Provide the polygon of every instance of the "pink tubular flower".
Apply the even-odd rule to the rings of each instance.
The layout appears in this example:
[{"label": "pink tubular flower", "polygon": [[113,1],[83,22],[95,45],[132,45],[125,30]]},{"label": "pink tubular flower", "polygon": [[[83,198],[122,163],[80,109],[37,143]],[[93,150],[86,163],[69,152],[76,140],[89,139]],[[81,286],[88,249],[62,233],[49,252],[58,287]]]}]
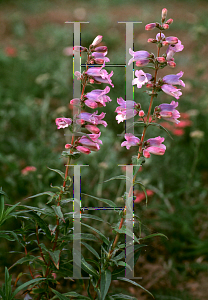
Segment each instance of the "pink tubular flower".
[{"label": "pink tubular flower", "polygon": [[100,137],[101,133],[97,134],[88,134],[89,138],[85,136],[81,137],[78,142],[83,146],[86,147],[92,151],[98,151],[100,148],[99,144],[102,144],[102,141],[98,139]]},{"label": "pink tubular flower", "polygon": [[97,111],[93,113],[92,114],[87,112],[83,112],[81,113],[76,117],[78,118],[76,122],[79,124],[83,124],[83,121],[88,122],[95,125],[102,124],[105,128],[107,125],[107,123],[103,120],[101,120],[105,117],[105,113],[102,112],[100,115],[97,115],[98,111]]},{"label": "pink tubular flower", "polygon": [[140,143],[140,139],[136,137],[132,134],[130,133],[126,133],[125,136],[126,141],[122,142],[121,147],[125,147],[124,146],[129,150],[131,146],[136,146]]},{"label": "pink tubular flower", "polygon": [[136,70],[135,74],[137,78],[133,79],[132,84],[133,85],[137,84],[137,88],[141,88],[143,84],[144,85],[146,82],[147,84],[149,80],[150,81],[152,77],[152,75],[148,73],[145,73],[141,70],[137,71],[139,70]]},{"label": "pink tubular flower", "polygon": [[182,71],[176,74],[177,75],[171,74],[173,75],[167,75],[163,77],[163,82],[167,84],[176,85],[180,85],[184,87],[185,87],[185,83],[181,80],[180,79],[183,75],[184,74]]},{"label": "pink tubular flower", "polygon": [[97,134],[101,133],[100,132],[99,128],[97,126],[93,125],[85,125],[85,128],[92,133]]},{"label": "pink tubular flower", "polygon": [[115,111],[116,112],[119,114],[116,117],[116,119],[118,123],[123,122],[123,121],[131,118],[137,114],[137,111],[133,108],[135,108],[136,104],[134,101],[130,100],[125,101],[122,97],[118,97],[120,98],[117,98],[117,102],[120,106],[117,107]]},{"label": "pink tubular flower", "polygon": [[80,152],[86,154],[90,154],[91,152],[89,148],[82,146],[77,146],[76,149]]},{"label": "pink tubular flower", "polygon": [[167,55],[166,59],[169,60],[172,58],[173,58],[174,54],[177,52],[179,52],[183,50],[184,48],[184,46],[182,45],[180,40],[177,40],[179,41],[175,44],[173,44],[169,45],[169,46],[166,53]]},{"label": "pink tubular flower", "polygon": [[145,26],[145,30],[149,31],[150,30],[154,29],[156,27],[156,23],[150,23]]},{"label": "pink tubular flower", "polygon": [[84,96],[88,98],[85,100],[85,104],[89,107],[94,109],[95,108],[102,106],[106,106],[106,103],[112,101],[109,96],[106,96],[107,92],[108,94],[110,90],[109,86],[105,86],[107,87],[103,90],[97,89],[90,92]]},{"label": "pink tubular flower", "polygon": [[165,119],[166,120],[168,120],[177,124],[181,121],[177,120],[180,116],[180,113],[175,109],[178,105],[178,102],[173,101],[169,104],[164,103],[160,105],[159,104],[160,111],[159,113],[161,117]]},{"label": "pink tubular flower", "polygon": [[102,68],[105,66],[105,62],[101,67],[91,67],[84,73],[87,74],[87,75],[92,77],[98,82],[110,84],[113,88],[114,86],[110,78],[113,76],[113,70],[109,75],[107,71]]},{"label": "pink tubular flower", "polygon": [[166,84],[163,84],[161,87],[161,88],[163,91],[164,92],[176,98],[177,99],[179,99],[182,94],[181,89],[178,89],[174,86]]},{"label": "pink tubular flower", "polygon": [[166,148],[166,146],[161,142],[164,142],[165,139],[162,137],[159,136],[155,138],[151,138],[147,140],[148,146],[147,145],[143,151],[143,153],[144,157],[148,158],[150,157],[150,153],[157,155],[164,155]]},{"label": "pink tubular flower", "polygon": [[25,168],[21,170],[22,175],[28,175],[29,172],[35,172],[37,170],[36,167],[32,166],[29,166],[25,167]]},{"label": "pink tubular flower", "polygon": [[56,118],[55,123],[56,121],[57,129],[69,127],[67,126],[71,125],[72,121],[72,119],[70,118]]},{"label": "pink tubular flower", "polygon": [[166,42],[167,40],[168,44],[177,44],[178,42],[178,38],[173,36],[169,36],[171,37],[166,37]]},{"label": "pink tubular flower", "polygon": [[150,55],[151,54],[147,51],[141,50],[143,51],[138,51],[134,52],[130,47],[129,51],[130,55],[131,55],[134,57],[129,60],[128,65],[129,65],[133,62],[135,61],[139,63],[140,66],[143,66],[148,64],[149,63],[149,59],[148,59]]},{"label": "pink tubular flower", "polygon": [[93,40],[92,44],[93,46],[97,46],[102,40],[103,36],[99,35]]}]

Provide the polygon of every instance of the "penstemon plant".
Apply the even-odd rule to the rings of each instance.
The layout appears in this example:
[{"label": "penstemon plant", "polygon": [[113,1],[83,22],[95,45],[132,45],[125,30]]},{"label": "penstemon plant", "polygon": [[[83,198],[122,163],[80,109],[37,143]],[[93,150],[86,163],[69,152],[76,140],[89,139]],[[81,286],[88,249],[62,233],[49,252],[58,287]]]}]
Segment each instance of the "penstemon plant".
[{"label": "penstemon plant", "polygon": [[[105,106],[112,101],[108,95],[110,87],[114,87],[111,79],[113,71],[109,74],[104,68],[106,62],[111,61],[106,56],[108,50],[106,46],[99,46],[103,36],[98,35],[89,47],[76,46],[75,50],[86,53],[86,69],[81,73],[76,70],[75,75],[81,81],[82,89],[80,98],[71,99],[70,104],[77,108],[73,118],[67,117],[56,118],[57,129],[69,128],[71,135],[71,142],[66,144],[62,156],[67,160],[65,172],[50,168],[62,177],[63,182],[60,187],[53,187],[55,192],[49,191],[41,193],[30,198],[46,195],[50,196],[48,202],[41,207],[30,206],[19,203],[5,209],[4,200],[7,194],[1,190],[0,215],[0,225],[2,226],[9,218],[15,217],[22,222],[20,228],[13,231],[1,230],[0,236],[10,241],[16,241],[19,245],[21,256],[9,269],[5,268],[5,282],[0,290],[0,298],[5,300],[16,299],[17,295],[25,300],[32,299],[96,299],[100,300],[125,299],[137,299],[120,293],[116,294],[109,291],[113,280],[122,280],[141,288],[151,295],[152,294],[135,281],[125,276],[127,268],[132,271],[132,266],[127,264],[125,260],[126,251],[125,236],[132,235],[128,233],[126,214],[129,198],[133,191],[138,171],[151,154],[164,155],[166,148],[164,144],[164,137],[151,137],[145,140],[147,132],[153,126],[167,130],[156,121],[162,118],[171,122],[179,123],[180,114],[176,109],[179,102],[163,103],[153,108],[153,100],[161,91],[177,99],[182,95],[181,90],[174,85],[186,86],[180,78],[184,75],[182,71],[175,75],[168,75],[158,79],[159,71],[167,66],[174,68],[176,64],[173,57],[175,53],[183,50],[183,46],[178,38],[172,36],[166,37],[163,32],[168,29],[173,20],[169,18],[166,22],[167,9],[163,8],[162,13],[161,23],[150,23],[145,26],[145,30],[159,29],[156,38],[151,38],[147,41],[156,45],[157,49],[156,55],[143,50],[138,51],[128,50],[132,57],[128,64],[135,62],[140,69],[135,72],[136,77],[131,83],[139,88],[146,87],[146,93],[150,95],[150,101],[147,113],[142,109],[141,104],[131,100],[124,100],[121,96],[117,100],[119,105],[116,109],[116,119],[118,123],[129,119],[138,117],[138,121],[133,122],[133,126],[143,126],[141,140],[132,133],[126,133],[121,146],[128,149],[132,146],[138,146],[137,155],[132,157],[132,163],[137,166],[129,191],[122,196],[128,203],[119,212],[114,201],[93,197],[94,200],[102,201],[119,214],[120,220],[116,226],[112,226],[114,237],[110,236],[99,231],[96,227],[88,225],[84,220],[89,219],[104,222],[101,218],[93,214],[81,212],[79,216],[82,225],[96,233],[80,233],[79,241],[85,248],[85,256],[78,252],[81,258],[80,267],[84,276],[90,276],[86,279],[81,278],[77,279],[84,290],[84,297],[72,288],[67,292],[61,293],[60,285],[63,279],[74,282],[73,274],[73,244],[75,237],[73,232],[75,216],[74,211],[69,211],[69,204],[81,201],[73,196],[73,180],[69,175],[69,170],[72,160],[78,159],[81,154],[89,154],[93,151],[99,151],[102,141],[100,140],[101,132],[97,125],[107,126],[104,111],[99,115],[97,111],[89,112],[87,110]],[[141,253],[143,237],[134,233],[134,256],[133,265],[135,265]],[[24,263],[28,268],[28,273],[19,273],[12,288],[12,278],[9,272],[13,267]],[[96,89],[86,92],[86,87],[102,83],[108,84],[104,89]],[[153,74],[145,73],[141,68],[149,67],[153,70]],[[23,276],[28,279],[17,287]],[[89,258],[89,253],[95,257],[94,259]],[[167,47],[167,51],[160,52]],[[101,253],[97,252],[100,246]]]}]

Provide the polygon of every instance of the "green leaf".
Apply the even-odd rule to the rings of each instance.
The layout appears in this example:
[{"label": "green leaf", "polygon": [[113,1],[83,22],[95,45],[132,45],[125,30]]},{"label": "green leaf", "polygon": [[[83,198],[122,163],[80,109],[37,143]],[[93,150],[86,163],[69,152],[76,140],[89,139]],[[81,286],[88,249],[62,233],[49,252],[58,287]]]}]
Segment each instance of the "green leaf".
[{"label": "green leaf", "polygon": [[[132,237],[132,233],[129,228],[123,228],[119,229],[118,227],[112,227],[115,231],[121,234],[125,234],[131,237]],[[134,239],[135,242],[139,243],[139,242],[138,238],[134,235],[133,239]]]},{"label": "green leaf", "polygon": [[51,240],[52,238],[51,233],[47,225],[43,219],[38,216],[35,212],[31,211],[27,213],[36,221],[34,222],[37,222],[39,226],[45,233],[47,237]]},{"label": "green leaf", "polygon": [[37,197],[44,195],[47,195],[52,197],[56,194],[50,191],[45,191],[47,192],[44,192],[34,195],[31,196],[26,198],[27,199],[29,199]]},{"label": "green leaf", "polygon": [[84,257],[82,257],[81,262],[81,267],[86,273],[94,276],[98,278],[99,276],[98,272],[89,264],[85,261]]},{"label": "green leaf", "polygon": [[37,279],[33,279],[23,284],[16,289],[12,295],[12,299],[14,298],[17,293],[18,293],[23,289],[29,286],[29,285],[33,285],[33,287],[36,283],[37,284],[42,281],[46,279],[47,278],[35,278]]},{"label": "green leaf", "polygon": [[61,171],[57,169],[54,169],[47,167],[48,169],[57,173],[63,178],[64,181],[65,179],[65,174]]},{"label": "green leaf", "polygon": [[107,245],[109,245],[110,242],[109,241],[100,231],[89,225],[81,222],[81,224],[91,229],[100,235],[101,238],[103,242]]},{"label": "green leaf", "polygon": [[[4,210],[4,198],[2,195],[0,198],[0,223],[2,219],[3,218]],[[1,189],[0,191],[1,193]]]},{"label": "green leaf", "polygon": [[[68,212],[70,213],[65,213],[65,217],[66,215],[70,218],[76,218],[80,219],[80,216],[83,220],[85,218],[89,219],[93,219],[99,221],[104,222],[104,220],[97,216],[96,215],[86,214],[81,213],[81,217],[80,215],[75,215],[74,217],[74,212]],[[105,222],[106,224],[106,221]]]},{"label": "green leaf", "polygon": [[54,299],[58,297],[58,299],[63,300],[69,300],[69,298],[68,298],[64,295],[53,289],[51,289],[52,291],[57,297],[53,298]]},{"label": "green leaf", "polygon": [[139,240],[142,240],[150,238],[157,236],[165,237],[167,239],[169,238],[165,235],[161,233],[156,233],[154,234],[153,234],[146,236],[142,238],[139,238]]},{"label": "green leaf", "polygon": [[55,214],[53,210],[54,209],[49,208],[51,207],[47,207],[41,208],[41,209],[37,207],[28,206],[24,206],[20,205],[23,207],[31,210],[40,214],[41,214],[53,217],[55,216]]},{"label": "green leaf", "polygon": [[161,128],[159,129],[163,129],[169,136],[173,141],[173,138],[170,134],[168,130],[160,124],[158,123],[149,123],[148,127],[149,126],[151,125]]},{"label": "green leaf", "polygon": [[49,253],[52,260],[56,268],[59,269],[60,257],[61,251],[59,250],[55,250],[57,251],[48,251],[48,253]]},{"label": "green leaf", "polygon": [[8,195],[2,190],[2,186],[0,189],[0,194],[5,196],[9,199]]},{"label": "green leaf", "polygon": [[55,213],[65,224],[65,220],[63,214],[61,210],[61,208],[62,207],[58,206],[53,205],[52,207],[55,212]]},{"label": "green leaf", "polygon": [[143,287],[137,283],[129,279],[124,277],[125,278],[119,278],[117,279],[123,281],[128,282],[138,287],[139,287],[145,291],[149,294],[154,298],[154,297],[151,292],[150,292]]},{"label": "green leaf", "polygon": [[96,250],[91,246],[84,242],[81,242],[85,247],[99,259],[100,259],[100,257]]},{"label": "green leaf", "polygon": [[61,299],[65,300],[65,299],[69,300],[69,298],[66,298],[66,297],[67,296],[73,298],[71,297],[81,299],[85,300],[83,299],[89,300],[89,298],[81,295],[75,292],[69,292],[62,294],[61,295],[60,293],[53,289],[50,290],[52,290],[54,294],[55,294],[57,295],[51,299],[55,299],[57,298],[56,296],[59,296],[60,297],[60,295],[63,297],[65,297],[65,298],[61,298],[58,299],[63,300]]},{"label": "green leaf", "polygon": [[104,300],[108,292],[111,282],[111,271],[107,269],[102,272],[101,273],[101,281],[100,285],[101,295],[101,300]]},{"label": "green leaf", "polygon": [[119,299],[124,300],[137,300],[137,298],[130,296],[126,295],[119,293],[121,294],[117,294],[111,295],[112,298],[116,300],[121,300]]},{"label": "green leaf", "polygon": [[[81,233],[81,238],[82,242],[84,240],[93,241],[97,243],[98,242],[98,238],[94,235],[89,233]],[[63,240],[71,240],[69,241],[76,240],[80,240],[80,234],[69,234],[63,238],[65,239]],[[59,240],[61,241],[64,239],[62,238]]]},{"label": "green leaf", "polygon": [[81,193],[81,194],[92,198],[105,203],[111,207],[116,208],[117,206],[114,202],[110,200],[97,197],[83,193]]},{"label": "green leaf", "polygon": [[117,179],[122,180],[126,180],[126,176],[124,175],[117,175],[119,176],[115,176],[111,178],[104,181],[105,182],[109,182],[109,181]]},{"label": "green leaf", "polygon": [[26,262],[32,262],[37,259],[37,257],[30,255],[28,255],[24,257],[15,262],[9,269],[9,270],[18,264],[22,264]]}]

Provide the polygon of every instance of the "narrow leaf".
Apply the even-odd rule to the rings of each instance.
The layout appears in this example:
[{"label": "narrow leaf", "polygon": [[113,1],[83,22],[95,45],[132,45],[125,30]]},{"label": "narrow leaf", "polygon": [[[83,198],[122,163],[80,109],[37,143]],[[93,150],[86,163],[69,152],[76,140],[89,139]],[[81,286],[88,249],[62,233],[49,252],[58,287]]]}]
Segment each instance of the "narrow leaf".
[{"label": "narrow leaf", "polygon": [[169,136],[173,141],[173,138],[167,129],[160,124],[158,123],[149,123],[148,127],[149,126],[151,125],[161,128],[159,129],[163,129]]},{"label": "narrow leaf", "polygon": [[57,251],[48,251],[48,253],[49,253],[52,260],[56,268],[59,269],[60,257],[61,251],[59,250],[55,250]]},{"label": "narrow leaf", "polygon": [[128,282],[138,287],[139,287],[145,291],[149,294],[154,298],[154,297],[151,292],[150,292],[143,287],[137,283],[129,279],[124,277],[125,278],[119,278],[119,280],[123,281]]},{"label": "narrow leaf", "polygon": [[99,234],[103,242],[107,245],[109,244],[109,241],[100,231],[89,225],[81,222],[81,224],[89,228]]},{"label": "narrow leaf", "polygon": [[108,292],[111,282],[111,271],[107,269],[101,273],[101,282],[100,286],[101,294],[101,300],[104,300]]},{"label": "narrow leaf", "polygon": [[37,222],[39,226],[45,233],[47,237],[51,240],[52,238],[51,233],[47,225],[43,219],[38,216],[35,212],[32,211],[27,213]]},{"label": "narrow leaf", "polygon": [[167,239],[169,238],[165,235],[161,233],[156,233],[154,234],[153,234],[146,236],[142,238],[139,238],[139,240],[142,240],[150,238],[157,236],[165,237]]},{"label": "narrow leaf", "polygon": [[37,279],[33,279],[23,284],[16,289],[12,295],[12,299],[11,300],[15,297],[15,295],[21,291],[23,289],[29,286],[29,285],[33,285],[33,286],[46,279],[47,278],[35,278]]},{"label": "narrow leaf", "polygon": [[81,267],[86,273],[94,276],[98,278],[99,276],[97,272],[91,265],[87,263],[83,257],[82,258],[81,263]]},{"label": "narrow leaf", "polygon": [[65,224],[65,220],[63,214],[61,210],[61,208],[62,207],[58,206],[53,205],[52,207],[55,212],[55,213]]},{"label": "narrow leaf", "polygon": [[57,173],[64,179],[65,179],[65,174],[61,171],[57,169],[54,169],[47,167],[48,169]]},{"label": "narrow leaf", "polygon": [[38,193],[40,194],[33,195],[29,197],[25,198],[26,199],[24,200],[33,198],[38,197],[43,195],[47,195],[52,197],[56,194],[50,191],[45,191],[47,192]]},{"label": "narrow leaf", "polygon": [[81,242],[85,247],[99,259],[100,259],[100,257],[96,250],[91,246],[88,244],[84,242]]},{"label": "narrow leaf", "polygon": [[117,206],[114,202],[110,200],[97,197],[83,193],[81,193],[81,194],[92,198],[105,203],[111,207],[116,208]]}]

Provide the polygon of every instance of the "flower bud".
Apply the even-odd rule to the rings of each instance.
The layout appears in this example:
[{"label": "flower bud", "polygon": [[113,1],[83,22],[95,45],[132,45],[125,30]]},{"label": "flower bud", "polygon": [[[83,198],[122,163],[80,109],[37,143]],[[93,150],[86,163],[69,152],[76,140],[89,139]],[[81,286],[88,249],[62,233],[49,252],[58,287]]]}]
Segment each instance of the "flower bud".
[{"label": "flower bud", "polygon": [[103,36],[99,35],[93,40],[92,45],[92,46],[96,46],[102,41],[102,37]]},{"label": "flower bud", "polygon": [[66,144],[65,147],[65,149],[69,149],[73,146],[70,144]]},{"label": "flower bud", "polygon": [[164,22],[165,18],[166,20],[167,14],[167,10],[168,9],[164,8],[162,10],[162,16],[161,14],[162,18],[162,22]]},{"label": "flower bud", "polygon": [[103,64],[104,62],[104,60],[102,59],[95,59],[95,63],[98,64]]},{"label": "flower bud", "polygon": [[153,86],[153,84],[151,83],[147,83],[146,86],[148,88],[152,88]]},{"label": "flower bud", "polygon": [[90,84],[94,84],[94,79],[91,79],[89,80]]},{"label": "flower bud", "polygon": [[172,45],[173,44],[177,44],[178,42],[178,38],[173,36],[168,36],[170,37],[166,37],[166,41],[170,44]]},{"label": "flower bud", "polygon": [[96,47],[95,50],[97,52],[103,53],[107,51],[108,50],[107,46],[99,46],[101,47]]},{"label": "flower bud", "polygon": [[145,26],[145,30],[149,31],[150,30],[154,29],[156,27],[156,23],[150,23]]},{"label": "flower bud", "polygon": [[162,46],[168,46],[170,44],[166,41],[162,41]]},{"label": "flower bud", "polygon": [[168,61],[167,63],[170,67],[174,68],[176,65],[177,64],[173,61]]},{"label": "flower bud", "polygon": [[156,39],[150,38],[146,41],[149,43],[156,43],[158,41]]},{"label": "flower bud", "polygon": [[164,24],[163,27],[163,29],[169,29],[169,25],[168,24]]},{"label": "flower bud", "polygon": [[80,103],[80,99],[79,98],[75,98],[71,100],[70,103],[72,105],[79,105]]},{"label": "flower bud", "polygon": [[144,111],[142,110],[139,111],[139,116],[142,117],[144,116]]},{"label": "flower bud", "polygon": [[165,63],[165,61],[166,61],[164,57],[157,57],[156,60],[160,63]]},{"label": "flower bud", "polygon": [[169,25],[173,23],[173,19],[169,19],[166,21],[166,25],[167,24]]}]

